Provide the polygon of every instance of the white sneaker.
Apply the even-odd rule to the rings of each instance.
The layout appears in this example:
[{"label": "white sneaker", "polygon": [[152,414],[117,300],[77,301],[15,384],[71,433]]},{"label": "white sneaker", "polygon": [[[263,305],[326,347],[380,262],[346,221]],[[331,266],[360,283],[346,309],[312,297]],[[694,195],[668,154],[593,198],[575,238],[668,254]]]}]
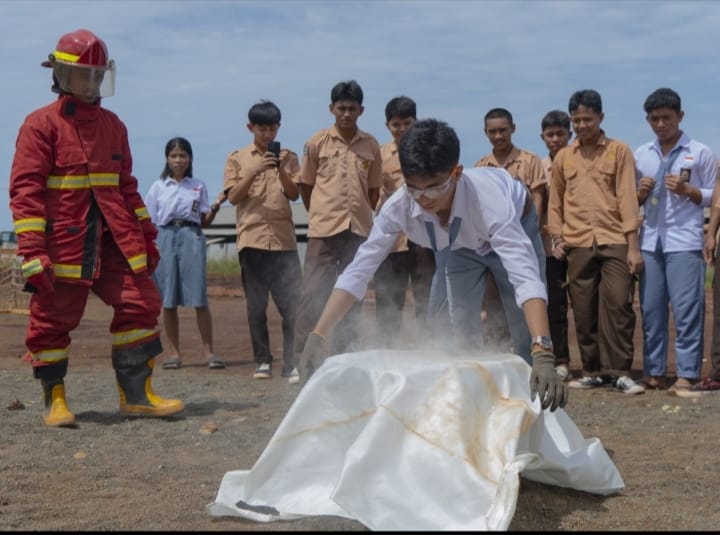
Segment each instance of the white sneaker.
[{"label": "white sneaker", "polygon": [[563,364],[561,364],[557,366],[556,365],[555,369],[558,376],[560,377],[562,381],[566,380],[569,374],[569,371],[567,366]]},{"label": "white sneaker", "polygon": [[568,388],[581,389],[587,389],[599,387],[603,386],[609,383],[611,381],[609,379],[602,376],[585,376],[578,379],[573,380],[568,383]]},{"label": "white sneaker", "polygon": [[641,394],[645,392],[645,387],[639,384],[634,381],[628,376],[623,376],[616,380],[613,386],[617,389],[625,394],[634,395]]},{"label": "white sneaker", "polygon": [[299,383],[299,373],[297,369],[298,368],[293,368],[288,377],[288,383],[291,384],[295,384]]}]

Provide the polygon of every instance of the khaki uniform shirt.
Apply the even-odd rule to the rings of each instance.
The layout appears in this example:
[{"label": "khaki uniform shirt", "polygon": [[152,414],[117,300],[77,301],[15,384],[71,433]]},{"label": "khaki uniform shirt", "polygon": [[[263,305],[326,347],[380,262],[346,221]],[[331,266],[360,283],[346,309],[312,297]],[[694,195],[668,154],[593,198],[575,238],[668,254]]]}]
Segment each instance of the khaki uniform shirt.
[{"label": "khaki uniform shirt", "polygon": [[373,213],[369,198],[369,190],[382,187],[382,164],[379,144],[373,136],[358,129],[354,138],[347,145],[333,124],[333,127],[319,131],[306,142],[300,172],[296,179],[297,184],[313,186],[308,214],[308,237],[316,238],[332,236],[349,229],[355,234],[366,237],[372,225]]},{"label": "khaki uniform shirt", "polygon": [[547,184],[547,190],[545,196],[545,209],[541,222],[540,220],[541,237],[546,255],[549,257],[554,256],[552,250],[552,240],[549,232],[543,232],[543,228],[547,227],[548,221],[548,212],[547,208],[549,199],[549,193],[551,176],[552,160],[549,155],[542,160],[543,170],[546,176]]},{"label": "khaki uniform shirt", "polygon": [[511,176],[521,179],[528,187],[530,191],[547,184],[547,178],[543,169],[542,162],[538,156],[526,150],[513,147],[512,151],[505,161],[503,166],[500,165],[494,155],[491,153],[482,158],[475,163],[474,167],[482,167],[487,166],[491,167],[504,168]]},{"label": "khaki uniform shirt", "polygon": [[[241,250],[245,247],[274,251],[297,250],[294,224],[289,200],[284,193],[277,169],[272,168],[259,173],[252,181],[247,196],[236,205],[237,251]],[[225,165],[223,189],[226,191],[248,175],[243,174],[246,170],[262,161],[265,154],[252,144],[244,148],[234,151],[228,157]],[[299,162],[296,154],[291,151],[283,168],[293,178],[299,171]]]},{"label": "khaki uniform shirt", "polygon": [[568,146],[560,150],[553,161],[548,213],[548,226],[552,235],[561,235],[569,247],[591,247],[595,240],[598,245],[627,244],[626,233],[638,230],[641,222],[636,192],[634,155],[629,146],[622,142],[608,138],[603,133],[591,154],[583,155],[580,142],[576,139]]},{"label": "khaki uniform shirt", "polygon": [[[376,207],[376,213],[379,213],[380,208],[391,195],[404,184],[404,179],[399,161],[398,148],[396,143],[393,141],[381,146],[382,166],[382,185],[380,192],[378,203]],[[390,253],[408,251],[407,237],[403,232],[398,238]]]}]

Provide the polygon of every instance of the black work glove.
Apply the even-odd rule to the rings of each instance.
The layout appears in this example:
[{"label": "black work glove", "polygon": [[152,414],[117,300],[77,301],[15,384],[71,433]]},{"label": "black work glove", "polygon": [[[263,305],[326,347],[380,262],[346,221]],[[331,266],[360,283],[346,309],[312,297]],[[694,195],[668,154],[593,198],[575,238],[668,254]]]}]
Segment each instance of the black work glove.
[{"label": "black work glove", "polygon": [[532,369],[530,380],[531,402],[539,395],[542,409],[544,410],[550,407],[550,412],[554,412],[559,407],[564,407],[567,402],[569,393],[567,386],[557,374],[554,366],[555,358],[552,352],[541,351],[532,353]]},{"label": "black work glove", "polygon": [[328,352],[326,348],[326,341],[325,337],[315,332],[311,332],[308,337],[301,355],[299,372],[302,383],[305,384],[310,377],[323,363],[328,356]]}]

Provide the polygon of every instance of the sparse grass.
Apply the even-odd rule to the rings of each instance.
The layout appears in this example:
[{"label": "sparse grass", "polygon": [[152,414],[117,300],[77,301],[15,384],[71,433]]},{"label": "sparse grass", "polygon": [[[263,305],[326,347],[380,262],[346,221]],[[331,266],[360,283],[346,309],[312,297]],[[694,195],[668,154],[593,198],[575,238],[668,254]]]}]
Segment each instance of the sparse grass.
[{"label": "sparse grass", "polygon": [[240,266],[237,257],[233,256],[228,258],[218,258],[208,259],[206,272],[208,276],[225,277],[232,277],[240,274]]}]

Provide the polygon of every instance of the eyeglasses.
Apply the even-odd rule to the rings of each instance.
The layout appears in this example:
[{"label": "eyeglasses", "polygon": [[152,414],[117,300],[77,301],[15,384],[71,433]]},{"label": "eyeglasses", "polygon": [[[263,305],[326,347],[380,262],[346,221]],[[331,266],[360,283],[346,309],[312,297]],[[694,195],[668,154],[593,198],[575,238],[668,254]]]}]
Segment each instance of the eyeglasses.
[{"label": "eyeglasses", "polygon": [[429,199],[436,199],[442,196],[448,189],[452,182],[453,177],[452,175],[445,181],[439,185],[421,189],[405,184],[406,189],[411,196],[416,200],[423,196]]}]

